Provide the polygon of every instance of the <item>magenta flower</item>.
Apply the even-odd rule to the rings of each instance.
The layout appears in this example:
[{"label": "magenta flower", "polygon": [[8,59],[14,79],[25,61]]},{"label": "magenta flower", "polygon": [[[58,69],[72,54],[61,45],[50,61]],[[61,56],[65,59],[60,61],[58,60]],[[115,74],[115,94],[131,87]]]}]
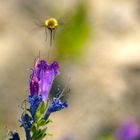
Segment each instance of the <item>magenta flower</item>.
[{"label": "magenta flower", "polygon": [[116,140],[136,140],[140,139],[140,128],[138,124],[133,120],[130,121],[125,123],[117,130],[117,135]]},{"label": "magenta flower", "polygon": [[52,86],[54,80],[57,75],[59,75],[59,65],[57,61],[56,63],[56,61],[51,64],[49,64],[44,60],[38,60],[33,70],[30,81],[30,95],[33,96],[37,96],[41,95],[44,102],[46,102],[48,98],[50,90]]}]

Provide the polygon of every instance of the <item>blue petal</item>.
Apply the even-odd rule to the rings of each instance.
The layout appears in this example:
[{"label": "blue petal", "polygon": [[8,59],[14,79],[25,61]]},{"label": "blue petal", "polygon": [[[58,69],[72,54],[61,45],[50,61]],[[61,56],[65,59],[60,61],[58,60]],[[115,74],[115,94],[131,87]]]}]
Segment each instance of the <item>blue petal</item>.
[{"label": "blue petal", "polygon": [[64,102],[63,102],[58,98],[56,98],[54,97],[51,105],[49,106],[48,111],[48,112],[53,113],[51,112],[55,112],[68,107],[68,105],[66,101]]},{"label": "blue petal", "polygon": [[21,126],[23,126],[25,130],[26,136],[26,140],[31,140],[31,137],[30,132],[32,127],[33,121],[31,117],[27,114],[22,114],[20,122],[21,124]]},{"label": "blue petal", "polygon": [[61,110],[68,107],[68,105],[66,101],[63,102],[59,99],[61,98],[58,98],[54,97],[53,100],[46,113],[44,119],[47,120],[51,113],[54,112]]},{"label": "blue petal", "polygon": [[31,113],[32,117],[35,122],[36,119],[35,117],[36,113],[36,112],[39,106],[42,101],[42,96],[29,96],[29,100]]},{"label": "blue petal", "polygon": [[20,140],[19,135],[16,131],[12,132],[11,132],[9,140]]},{"label": "blue petal", "polygon": [[21,126],[23,126],[25,130],[26,131],[30,131],[30,130],[32,126],[33,121],[31,117],[27,114],[22,114],[21,121],[20,119]]}]

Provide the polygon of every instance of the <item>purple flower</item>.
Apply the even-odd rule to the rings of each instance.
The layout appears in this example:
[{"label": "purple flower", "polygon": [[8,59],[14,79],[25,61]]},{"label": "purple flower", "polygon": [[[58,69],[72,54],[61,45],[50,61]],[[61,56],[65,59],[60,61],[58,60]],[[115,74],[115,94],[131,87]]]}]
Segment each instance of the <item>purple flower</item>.
[{"label": "purple flower", "polygon": [[32,96],[36,96],[41,95],[44,102],[46,102],[48,98],[51,87],[52,87],[53,81],[58,74],[59,76],[59,65],[57,61],[56,63],[56,61],[51,64],[46,64],[48,63],[44,60],[38,60],[33,70],[30,81],[30,95]]},{"label": "purple flower", "polygon": [[120,127],[117,131],[117,135],[116,140],[138,140],[136,139],[140,138],[140,129],[137,123],[133,120],[128,122],[127,122]]}]

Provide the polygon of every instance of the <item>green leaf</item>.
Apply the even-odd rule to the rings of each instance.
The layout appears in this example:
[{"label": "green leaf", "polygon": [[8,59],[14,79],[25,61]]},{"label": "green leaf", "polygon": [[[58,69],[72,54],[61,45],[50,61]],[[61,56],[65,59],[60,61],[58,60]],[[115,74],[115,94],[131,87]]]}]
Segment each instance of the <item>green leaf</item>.
[{"label": "green leaf", "polygon": [[32,137],[33,138],[37,140],[40,140],[44,138],[46,135],[46,129],[44,130],[39,129],[37,133],[35,133],[37,134]]},{"label": "green leaf", "polygon": [[45,113],[48,107],[48,102],[50,101],[45,102],[47,103],[43,102],[41,103],[37,110],[36,114],[36,118],[37,124],[41,123],[39,121],[44,118]]},{"label": "green leaf", "polygon": [[31,130],[34,134],[36,131],[36,126],[34,124],[31,129]]},{"label": "green leaf", "polygon": [[46,132],[46,133],[47,136],[51,136],[52,138],[53,135],[54,134],[50,132]]},{"label": "green leaf", "polygon": [[40,113],[43,114],[45,110],[46,107],[44,102],[42,102],[40,109]]},{"label": "green leaf", "polygon": [[54,122],[50,119],[49,118],[46,122],[46,124],[52,123]]}]

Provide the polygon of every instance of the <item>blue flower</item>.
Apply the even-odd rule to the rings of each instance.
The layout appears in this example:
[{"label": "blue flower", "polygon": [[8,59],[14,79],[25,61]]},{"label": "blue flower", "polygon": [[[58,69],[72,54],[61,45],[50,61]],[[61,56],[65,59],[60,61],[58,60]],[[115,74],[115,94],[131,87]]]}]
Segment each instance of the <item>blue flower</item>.
[{"label": "blue flower", "polygon": [[55,98],[57,97],[54,97],[52,103],[50,104],[48,109],[45,115],[44,119],[47,120],[51,113],[54,112],[61,110],[68,107],[68,105],[66,101],[62,102],[59,97]]},{"label": "blue flower", "polygon": [[30,131],[30,130],[32,126],[33,121],[31,117],[27,114],[25,113],[24,115],[23,113],[20,121],[22,127],[23,126],[25,130],[26,131]]},{"label": "blue flower", "polygon": [[29,100],[30,105],[30,109],[33,120],[35,123],[36,117],[35,119],[36,113],[36,112],[39,106],[42,101],[42,96],[29,96],[28,100]]},{"label": "blue flower", "polygon": [[14,132],[11,132],[9,140],[20,140],[19,135],[16,131],[12,131]]},{"label": "blue flower", "polygon": [[54,112],[58,111],[67,107],[68,107],[68,105],[66,101],[62,102],[59,98],[54,97],[51,105],[49,106],[48,111],[49,112],[51,113]]},{"label": "blue flower", "polygon": [[59,73],[59,65],[57,61],[56,63],[56,61],[51,64],[46,64],[48,63],[44,60],[39,60],[37,61],[32,73],[30,81],[30,94],[31,96],[38,95],[36,96],[41,95],[44,102],[46,102],[48,98],[51,87],[52,87],[53,81],[55,78]]},{"label": "blue flower", "polygon": [[31,136],[30,133],[32,126],[33,122],[32,118],[28,115],[29,114],[23,113],[21,117],[21,118],[20,122],[22,127],[24,127],[26,135],[26,140],[31,140]]}]

